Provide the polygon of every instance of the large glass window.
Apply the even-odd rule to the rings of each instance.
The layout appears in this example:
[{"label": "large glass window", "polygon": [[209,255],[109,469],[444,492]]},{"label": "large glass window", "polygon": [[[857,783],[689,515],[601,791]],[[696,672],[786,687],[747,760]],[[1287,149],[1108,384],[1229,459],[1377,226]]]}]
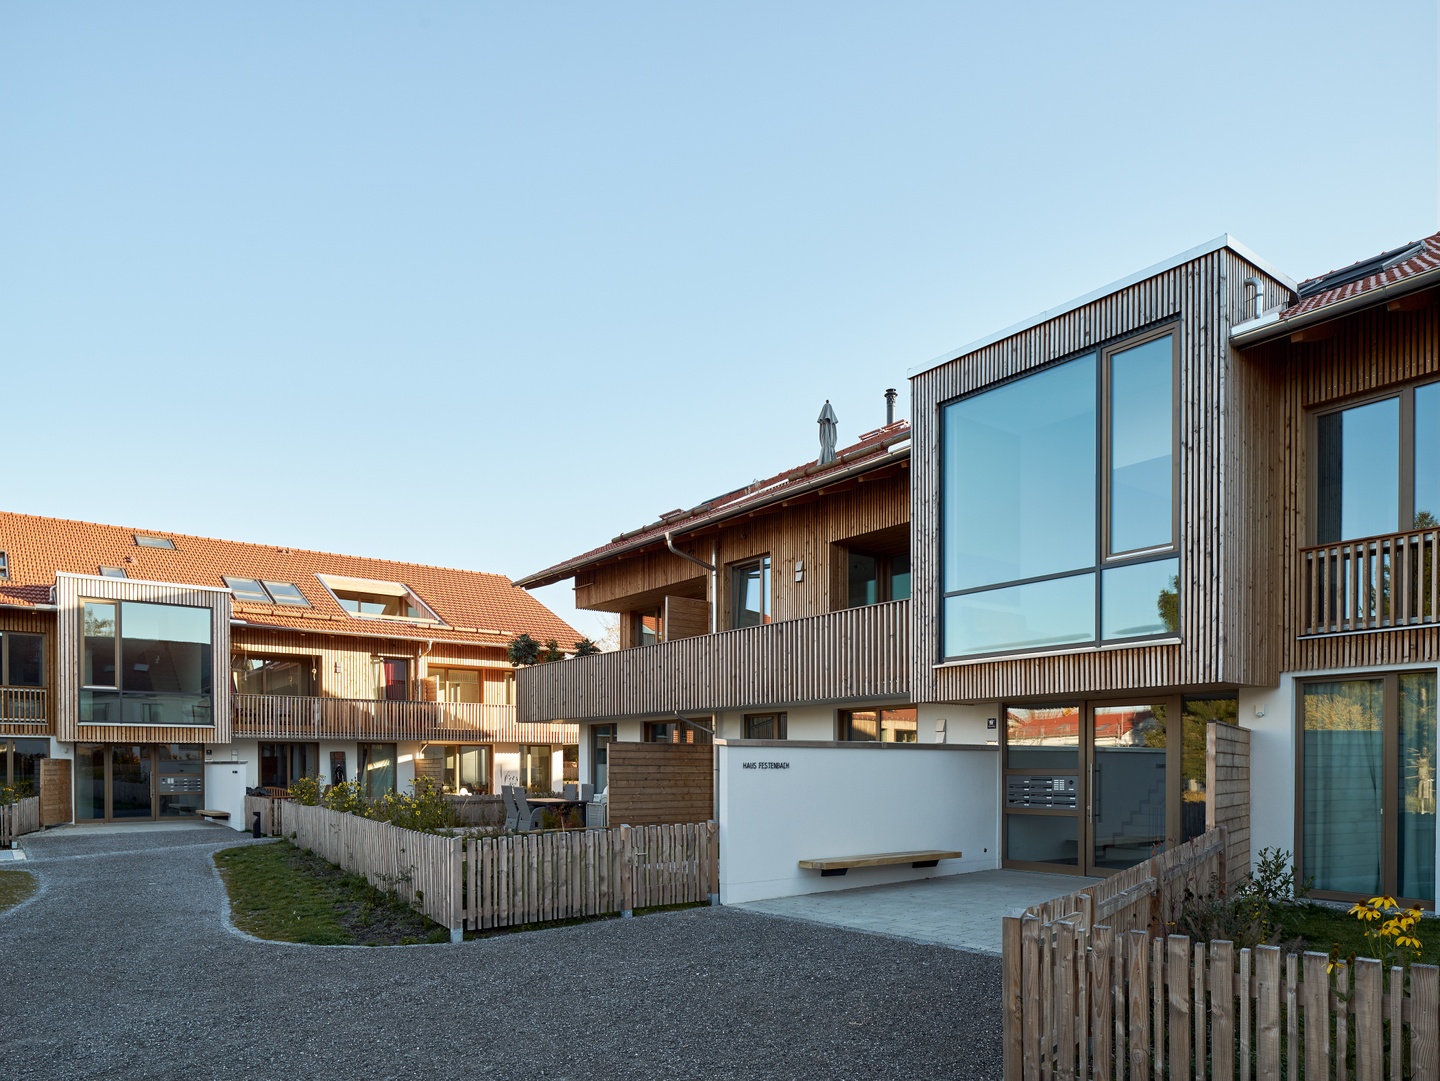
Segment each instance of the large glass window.
[{"label": "large glass window", "polygon": [[213,726],[211,612],[208,608],[137,602],[88,602],[83,607],[81,723],[159,726]]},{"label": "large glass window", "polygon": [[1173,635],[1179,628],[1175,469],[1175,334],[1164,333],[1057,364],[954,402],[942,408],[942,521],[943,655],[952,658]]},{"label": "large glass window", "polygon": [[591,761],[592,783],[596,793],[605,792],[608,782],[608,745],[617,739],[617,727],[612,724],[591,726]]},{"label": "large glass window", "polygon": [[373,799],[397,791],[397,746],[392,743],[360,743],[358,747],[358,763],[357,772],[363,796]]},{"label": "large glass window", "polygon": [[521,758],[521,785],[527,792],[547,794],[552,791],[552,748],[547,745],[530,745],[522,747]]},{"label": "large glass window", "polygon": [[1440,382],[1405,388],[1391,397],[1319,414],[1315,420],[1315,540],[1319,545],[1440,525]]},{"label": "large glass window", "polygon": [[39,776],[40,762],[49,757],[49,741],[45,739],[0,739],[0,784],[17,788],[22,796],[35,795],[39,793]]},{"label": "large glass window", "polygon": [[1301,707],[1303,766],[1301,776],[1301,875],[1313,879],[1316,890],[1351,898],[1385,894],[1411,901],[1435,901],[1437,718],[1434,670],[1305,683]]},{"label": "large glass window", "polygon": [[473,745],[454,745],[445,747],[444,787],[447,792],[472,795],[488,793],[490,789],[491,763],[491,750],[489,746]]},{"label": "large glass window", "polygon": [[467,703],[478,703],[483,701],[481,681],[481,673],[475,669],[435,667],[430,666],[427,673],[436,680],[437,700],[444,702]]},{"label": "large glass window", "polygon": [[409,679],[410,665],[407,658],[375,657],[373,661],[373,673],[375,681],[374,697],[378,700],[402,701],[409,700]]},{"label": "large glass window", "polygon": [[768,624],[771,620],[771,594],[770,573],[771,567],[769,555],[730,567],[733,627],[740,628]]},{"label": "large glass window", "polygon": [[44,635],[13,632],[0,633],[0,686],[39,688],[44,686]]},{"label": "large glass window", "polygon": [[251,694],[311,697],[316,695],[316,667],[314,657],[270,657],[235,655],[232,659],[232,671],[236,693]]},{"label": "large glass window", "polygon": [[259,743],[259,782],[261,786],[287,788],[296,780],[309,777],[317,778],[321,776],[320,767],[319,744],[314,742],[300,743]]}]

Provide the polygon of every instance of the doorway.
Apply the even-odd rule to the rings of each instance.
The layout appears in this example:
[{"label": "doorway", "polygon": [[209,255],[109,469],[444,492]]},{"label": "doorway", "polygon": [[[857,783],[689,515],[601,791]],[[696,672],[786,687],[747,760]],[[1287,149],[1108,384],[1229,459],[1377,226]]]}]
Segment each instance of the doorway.
[{"label": "doorway", "polygon": [[75,816],[77,822],[115,822],[156,821],[192,817],[203,807],[204,792],[202,750],[200,745],[172,744],[77,744],[75,750]]},{"label": "doorway", "polygon": [[1059,704],[1005,706],[1002,864],[1007,867],[1103,877],[1139,863],[1175,843],[1181,832],[1180,770],[1181,746],[1181,702],[1179,696],[1152,696],[1141,699],[1087,701]]}]

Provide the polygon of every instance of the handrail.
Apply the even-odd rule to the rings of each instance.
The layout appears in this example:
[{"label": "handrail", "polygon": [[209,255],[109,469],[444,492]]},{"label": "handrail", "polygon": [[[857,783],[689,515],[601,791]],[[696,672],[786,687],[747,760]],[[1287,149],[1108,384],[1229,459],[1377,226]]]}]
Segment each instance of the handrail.
[{"label": "handrail", "polygon": [[48,722],[47,691],[43,688],[0,686],[0,722],[18,722],[28,724],[44,724]]},{"label": "handrail", "polygon": [[1435,624],[1440,618],[1440,527],[1427,527],[1403,532],[1306,547],[1299,550],[1300,588],[1298,594],[1297,633],[1302,637]]},{"label": "handrail", "polygon": [[520,725],[513,705],[501,704],[380,700],[248,694],[235,695],[235,736],[275,739],[441,740],[480,743],[524,743],[560,745],[577,742],[578,731],[573,724]]}]

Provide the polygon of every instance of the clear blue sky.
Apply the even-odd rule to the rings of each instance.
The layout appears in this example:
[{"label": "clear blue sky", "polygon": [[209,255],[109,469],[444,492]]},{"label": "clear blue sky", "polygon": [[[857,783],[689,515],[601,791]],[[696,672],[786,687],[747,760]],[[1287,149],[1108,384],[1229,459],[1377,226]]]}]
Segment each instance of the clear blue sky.
[{"label": "clear blue sky", "polygon": [[[518,577],[701,499],[814,456],[820,403],[834,402],[843,443],[883,421],[883,391],[918,363],[1228,230],[1297,278],[1317,273],[1437,230],[1436,14],[1433,2],[1261,4],[431,3],[5,3],[0,12],[0,507],[21,511],[497,571]],[[586,632],[597,630],[562,584],[539,595]]]}]

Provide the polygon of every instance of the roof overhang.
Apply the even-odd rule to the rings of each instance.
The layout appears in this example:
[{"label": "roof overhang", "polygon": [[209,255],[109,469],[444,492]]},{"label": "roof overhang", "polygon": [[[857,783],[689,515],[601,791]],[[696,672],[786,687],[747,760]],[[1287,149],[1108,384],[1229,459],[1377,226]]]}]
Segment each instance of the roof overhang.
[{"label": "roof overhang", "polygon": [[1294,280],[1227,233],[1120,279],[1059,306],[1039,313],[1018,323],[944,354],[907,371],[907,377],[912,379],[933,369],[1083,307],[1109,295],[1176,268],[1184,264],[1224,249],[1230,250],[1293,292],[1298,288]]},{"label": "roof overhang", "polygon": [[1351,314],[1360,310],[1391,301],[1403,295],[1440,285],[1440,266],[1353,295],[1344,299],[1287,319],[1281,317],[1281,309],[1274,309],[1246,322],[1235,325],[1231,330],[1230,341],[1232,346],[1242,348],[1273,340]]},{"label": "roof overhang", "polygon": [[653,546],[664,546],[667,531],[672,538],[685,536],[704,528],[821,490],[834,484],[908,459],[910,452],[908,431],[884,452],[870,455],[851,465],[819,474],[806,483],[794,485],[778,485],[776,490],[759,499],[740,502],[658,533],[651,532],[636,537],[628,543],[559,564],[549,569],[515,580],[514,586],[529,589],[543,587],[571,578],[581,570]]}]

